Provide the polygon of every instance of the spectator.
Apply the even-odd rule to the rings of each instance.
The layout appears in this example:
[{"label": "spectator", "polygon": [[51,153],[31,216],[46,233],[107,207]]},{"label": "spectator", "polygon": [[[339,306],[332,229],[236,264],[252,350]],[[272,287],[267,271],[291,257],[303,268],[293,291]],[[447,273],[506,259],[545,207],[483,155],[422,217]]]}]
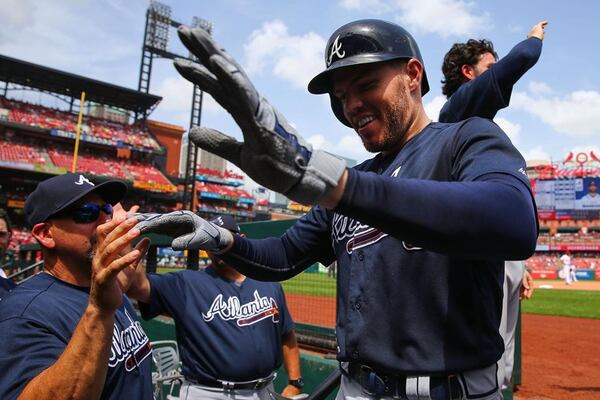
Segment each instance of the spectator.
[{"label": "spectator", "polygon": [[[12,234],[12,229],[10,220],[7,213],[5,209],[0,209],[0,265],[9,246]],[[0,300],[11,290],[15,287],[15,283],[8,279],[4,270],[0,266]]]}]

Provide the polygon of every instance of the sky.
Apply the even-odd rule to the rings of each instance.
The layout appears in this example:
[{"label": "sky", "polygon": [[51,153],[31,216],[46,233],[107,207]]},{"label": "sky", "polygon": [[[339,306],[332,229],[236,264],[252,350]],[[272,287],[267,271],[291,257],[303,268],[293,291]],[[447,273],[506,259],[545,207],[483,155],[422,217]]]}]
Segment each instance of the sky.
[{"label": "sky", "polygon": [[[445,99],[441,92],[441,65],[444,55],[453,43],[473,38],[486,38],[493,41],[500,58],[525,37],[532,26],[542,20],[548,20],[541,58],[537,64],[523,76],[514,88],[510,106],[499,113],[495,119],[527,160],[542,159],[560,161],[570,152],[590,152],[600,155],[600,91],[597,19],[600,15],[600,3],[591,0],[574,2],[533,0],[477,1],[447,0],[287,0],[236,0],[202,1],[162,0],[172,11],[172,19],[189,25],[194,15],[212,22],[214,38],[242,64],[258,90],[275,105],[313,146],[359,161],[372,157],[363,147],[356,133],[339,122],[332,114],[327,96],[310,95],[306,89],[309,79],[324,69],[324,47],[331,33],[341,25],[361,18],[376,18],[398,23],[412,33],[420,46],[431,89],[423,100],[428,115],[435,121]],[[20,59],[130,88],[137,89],[146,11],[149,5],[148,0],[0,0],[0,54]],[[177,74],[170,60],[154,59],[150,92],[164,98],[150,118],[189,128],[192,86]],[[231,117],[207,95],[202,110],[202,125],[215,128],[241,139],[241,134]],[[170,32],[169,49],[177,54],[187,55],[173,28]]]}]

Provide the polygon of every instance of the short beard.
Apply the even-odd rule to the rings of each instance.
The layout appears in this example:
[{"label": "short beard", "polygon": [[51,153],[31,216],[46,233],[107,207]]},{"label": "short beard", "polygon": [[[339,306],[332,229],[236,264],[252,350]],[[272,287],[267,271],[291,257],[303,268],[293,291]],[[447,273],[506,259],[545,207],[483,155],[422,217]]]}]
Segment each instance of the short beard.
[{"label": "short beard", "polygon": [[86,255],[86,259],[87,265],[88,263],[91,268],[93,260],[93,259],[95,255],[95,248],[93,248],[89,250]]},{"label": "short beard", "polygon": [[86,260],[86,264],[89,265],[91,272],[93,261],[93,259],[96,253],[97,247],[96,241],[95,240],[91,240],[90,247],[86,253],[85,260]]},{"label": "short beard", "polygon": [[398,89],[397,97],[394,102],[386,105],[381,116],[383,122],[384,136],[382,142],[372,143],[367,143],[363,142],[366,150],[373,153],[384,152],[391,152],[400,149],[403,144],[409,127],[408,118],[408,105],[409,97],[406,92],[406,88],[402,87]]}]

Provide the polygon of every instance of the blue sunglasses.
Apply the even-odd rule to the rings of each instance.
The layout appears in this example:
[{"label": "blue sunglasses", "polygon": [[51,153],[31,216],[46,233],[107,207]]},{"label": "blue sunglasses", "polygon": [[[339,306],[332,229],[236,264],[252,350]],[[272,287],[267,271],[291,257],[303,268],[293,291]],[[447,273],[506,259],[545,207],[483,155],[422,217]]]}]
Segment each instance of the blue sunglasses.
[{"label": "blue sunglasses", "polygon": [[84,204],[76,208],[69,210],[65,214],[72,218],[74,222],[79,223],[87,223],[96,222],[100,215],[100,211],[111,217],[113,213],[113,208],[111,204],[106,203],[102,205],[93,204],[89,204]]}]

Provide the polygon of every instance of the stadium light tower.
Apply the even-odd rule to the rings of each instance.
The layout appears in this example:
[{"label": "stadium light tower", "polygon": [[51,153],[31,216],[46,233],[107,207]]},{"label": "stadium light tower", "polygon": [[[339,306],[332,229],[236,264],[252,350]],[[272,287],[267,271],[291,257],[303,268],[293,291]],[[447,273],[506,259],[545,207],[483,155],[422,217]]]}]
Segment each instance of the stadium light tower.
[{"label": "stadium light tower", "polygon": [[[170,59],[183,58],[195,60],[191,53],[186,56],[173,53],[168,50],[170,27],[177,28],[183,23],[171,19],[171,7],[154,0],[150,0],[150,5],[146,13],[146,21],[138,85],[138,91],[149,93],[153,61],[154,57],[158,57]],[[193,210],[194,206],[194,194],[196,171],[196,165],[198,157],[198,149],[192,142],[188,141],[185,164],[184,185],[182,208]],[[203,93],[198,86],[194,84],[193,91],[189,129],[201,125],[201,112],[203,97]],[[212,22],[193,16],[191,26],[204,29],[210,34],[212,30]],[[188,258],[188,268],[198,269],[197,255],[192,257],[193,251]],[[145,120],[148,114],[144,113],[141,117]],[[140,116],[136,113],[136,119]]]},{"label": "stadium light tower", "polygon": [[[151,1],[146,13],[146,21],[138,85],[138,91],[149,93],[153,61],[155,57],[171,59],[179,58],[195,59],[190,53],[186,56],[168,51],[170,28],[178,28],[182,23],[171,19],[171,7],[154,0]],[[184,189],[182,202],[184,209],[193,209],[194,186],[198,153],[197,147],[190,142],[187,147],[184,178]],[[192,99],[189,130],[195,126],[201,126],[201,113],[203,94],[198,86],[194,84]],[[212,32],[212,22],[193,16],[191,26],[201,28],[210,33]],[[144,114],[140,117],[144,119],[148,116]],[[136,115],[136,119],[140,116]]]}]

